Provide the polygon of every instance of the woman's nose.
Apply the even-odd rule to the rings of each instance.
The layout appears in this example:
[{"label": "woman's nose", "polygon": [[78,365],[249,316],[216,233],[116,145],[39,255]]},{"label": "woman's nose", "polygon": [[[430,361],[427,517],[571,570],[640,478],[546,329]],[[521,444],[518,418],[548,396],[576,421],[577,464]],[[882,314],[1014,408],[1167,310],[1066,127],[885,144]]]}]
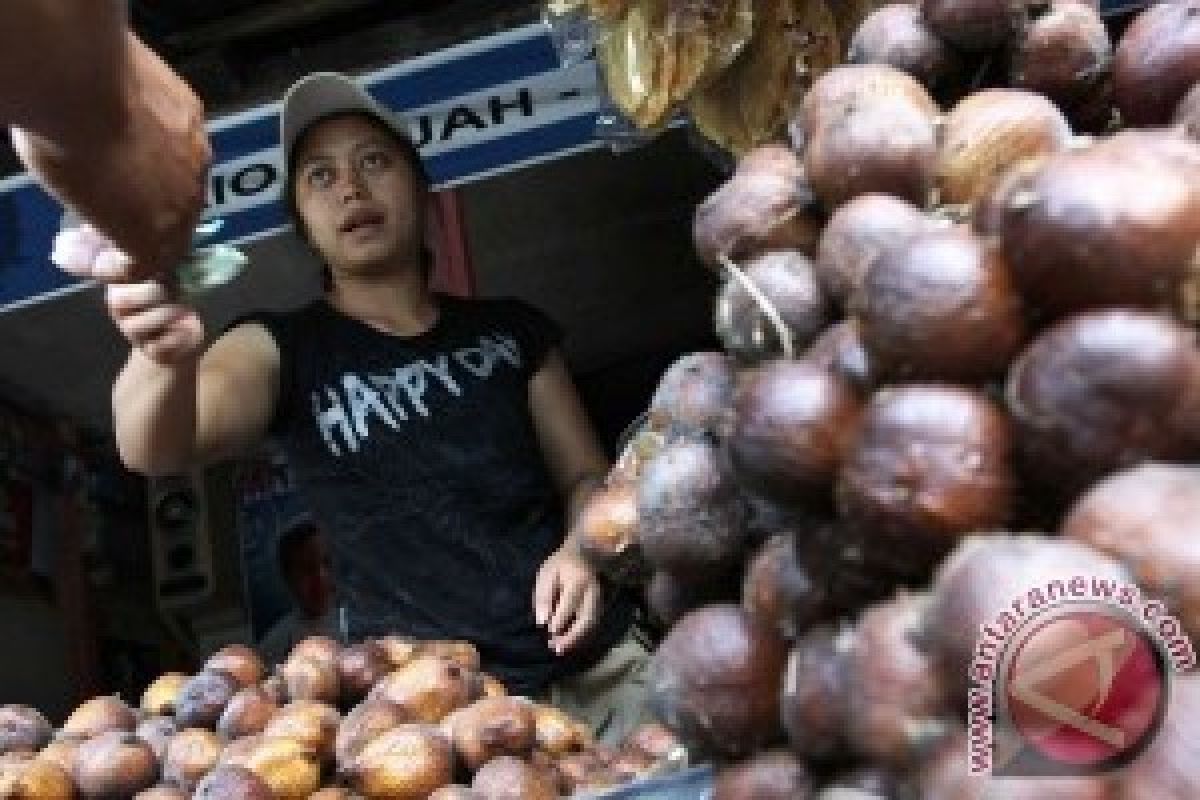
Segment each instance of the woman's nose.
[{"label": "woman's nose", "polygon": [[339,188],[339,198],[344,202],[364,197],[367,193],[366,185],[364,177],[360,171],[355,169],[346,169],[341,172],[342,177]]}]

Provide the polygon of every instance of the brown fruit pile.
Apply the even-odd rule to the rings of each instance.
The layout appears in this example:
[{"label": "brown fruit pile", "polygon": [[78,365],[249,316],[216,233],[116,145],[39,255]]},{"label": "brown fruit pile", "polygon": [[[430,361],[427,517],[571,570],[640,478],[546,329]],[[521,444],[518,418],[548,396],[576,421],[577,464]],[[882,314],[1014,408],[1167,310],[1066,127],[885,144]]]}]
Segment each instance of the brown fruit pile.
[{"label": "brown fruit pile", "polygon": [[[831,787],[903,798],[1080,797],[1200,797],[1200,759],[1181,721],[1200,691],[1200,676],[1179,677],[1160,737],[1125,775],[1042,784],[967,778],[965,727],[968,673],[980,625],[1032,587],[1079,574],[1137,582],[1145,595],[1161,598],[1193,639],[1200,632],[1200,437],[1200,351],[1195,330],[1200,267],[1200,0],[1165,0],[1137,16],[1115,47],[1093,6],[1080,1],[926,0],[919,5],[890,5],[869,15],[851,42],[850,61],[818,77],[791,115],[789,147],[776,142],[751,151],[697,211],[694,232],[699,260],[722,276],[714,322],[725,352],[689,354],[664,374],[642,431],[635,436],[582,524],[585,556],[614,579],[639,586],[666,635],[652,667],[652,708],[695,754],[725,764],[715,798],[805,798]],[[975,90],[961,72],[988,54],[993,81]]]},{"label": "brown fruit pile", "polygon": [[0,799],[19,800],[421,800],[428,798],[551,800],[579,791],[615,787],[653,773],[679,756],[678,740],[662,725],[643,725],[618,749],[596,742],[587,729],[557,708],[506,695],[500,682],[480,670],[479,654],[466,642],[417,641],[391,636],[347,646],[322,636],[304,639],[272,675],[253,649],[234,644],[215,653],[195,676],[168,672],[148,686],[137,709],[115,696],[93,698],[74,711],[57,732],[39,712],[22,706],[0,706]]}]

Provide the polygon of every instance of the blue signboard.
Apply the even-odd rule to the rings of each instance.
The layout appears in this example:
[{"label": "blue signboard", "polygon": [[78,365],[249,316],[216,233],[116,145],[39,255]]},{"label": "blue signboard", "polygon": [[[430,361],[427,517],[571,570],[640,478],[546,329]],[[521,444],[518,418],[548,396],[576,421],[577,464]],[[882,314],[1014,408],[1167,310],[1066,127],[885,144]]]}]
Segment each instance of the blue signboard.
[{"label": "blue signboard", "polygon": [[[599,99],[597,70],[592,60],[564,68],[543,24],[532,24],[404,62],[361,77],[362,83],[383,103],[404,114],[436,185],[450,187],[595,146],[595,120]],[[209,126],[215,160],[209,178],[205,216],[226,219],[219,241],[245,242],[285,230],[284,213],[277,200],[281,182],[283,158],[278,146],[278,104],[274,103],[216,120]],[[73,288],[78,282],[50,264],[48,256],[63,214],[61,207],[23,174],[0,182],[0,311],[42,300]]]}]

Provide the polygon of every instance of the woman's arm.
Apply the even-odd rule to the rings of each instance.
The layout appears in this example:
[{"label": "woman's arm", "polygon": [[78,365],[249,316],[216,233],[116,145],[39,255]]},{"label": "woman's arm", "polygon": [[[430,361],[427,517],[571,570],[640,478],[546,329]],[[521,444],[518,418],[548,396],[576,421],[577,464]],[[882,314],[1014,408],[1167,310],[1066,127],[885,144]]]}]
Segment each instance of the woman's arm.
[{"label": "woman's arm", "polygon": [[551,648],[561,654],[575,646],[598,621],[601,610],[601,585],[596,575],[579,556],[571,530],[591,495],[600,487],[609,469],[609,464],[585,411],[560,353],[556,350],[551,352],[531,382],[529,391],[531,410],[542,453],[567,506],[568,535],[563,545],[543,566],[536,581],[534,603],[537,622],[548,627]]}]

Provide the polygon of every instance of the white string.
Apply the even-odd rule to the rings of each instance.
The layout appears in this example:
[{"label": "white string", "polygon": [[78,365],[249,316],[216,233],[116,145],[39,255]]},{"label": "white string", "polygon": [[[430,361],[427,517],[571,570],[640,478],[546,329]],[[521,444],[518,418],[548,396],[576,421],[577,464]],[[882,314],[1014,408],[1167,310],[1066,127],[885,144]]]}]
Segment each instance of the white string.
[{"label": "white string", "polygon": [[719,257],[724,268],[756,302],[775,330],[785,356],[789,359],[794,358],[795,353],[792,333],[773,304],[744,272],[731,260],[727,254],[722,253]]}]

